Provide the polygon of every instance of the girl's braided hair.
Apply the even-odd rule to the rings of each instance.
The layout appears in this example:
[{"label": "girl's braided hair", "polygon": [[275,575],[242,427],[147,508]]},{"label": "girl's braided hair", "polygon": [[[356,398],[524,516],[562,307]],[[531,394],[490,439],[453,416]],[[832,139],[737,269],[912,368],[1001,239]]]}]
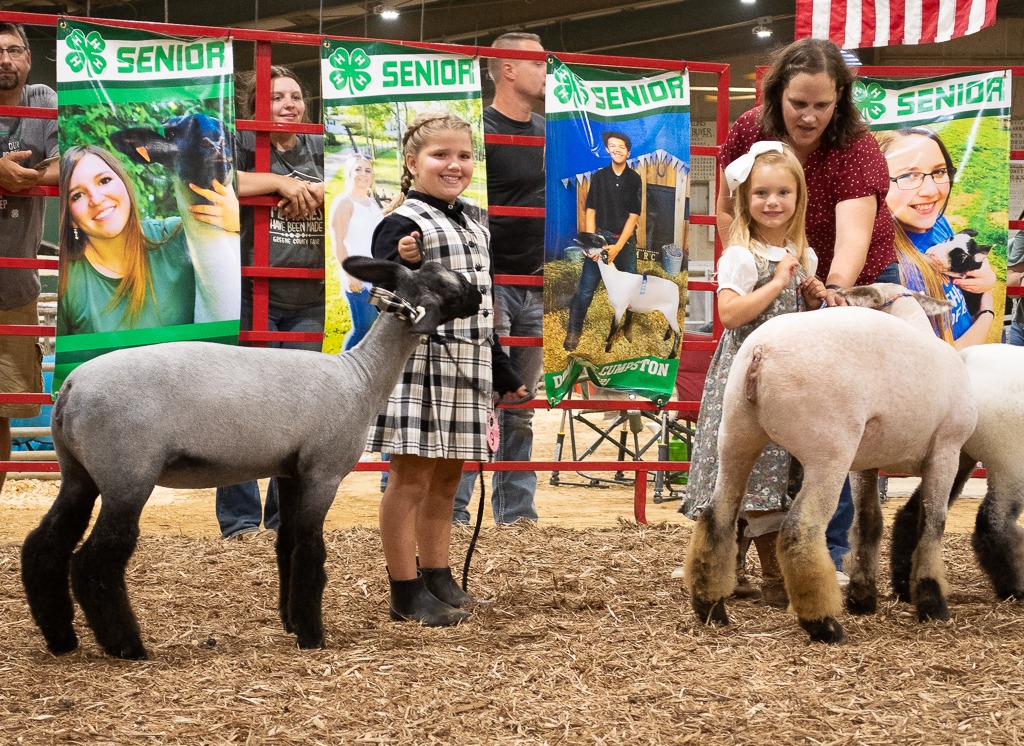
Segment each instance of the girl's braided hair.
[{"label": "girl's braided hair", "polygon": [[445,131],[465,132],[472,140],[472,126],[461,117],[445,112],[422,113],[409,125],[402,140],[403,168],[400,183],[401,190],[383,212],[386,214],[392,212],[404,202],[415,178],[408,167],[407,157],[411,155],[414,160],[424,146],[433,138]]}]

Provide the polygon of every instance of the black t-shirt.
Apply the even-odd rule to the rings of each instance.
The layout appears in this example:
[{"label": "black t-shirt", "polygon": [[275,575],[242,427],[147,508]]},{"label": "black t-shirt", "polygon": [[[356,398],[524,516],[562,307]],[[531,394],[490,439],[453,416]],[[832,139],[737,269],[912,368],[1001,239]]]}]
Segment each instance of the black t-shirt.
[{"label": "black t-shirt", "polygon": [[598,230],[605,230],[617,236],[621,233],[630,214],[640,215],[641,211],[641,201],[642,179],[638,173],[627,166],[621,174],[616,175],[610,165],[599,170],[594,174],[585,205],[586,209],[594,209],[596,213],[596,226]]},{"label": "black t-shirt", "polygon": [[[539,146],[502,145],[486,144],[486,164],[489,205],[521,207],[545,207],[544,147]],[[490,215],[488,221],[491,237],[490,246],[494,271],[500,274],[533,274],[542,271],[544,255],[544,218],[508,217]],[[512,120],[489,106],[483,112],[485,133],[524,136],[545,136],[545,119],[534,112],[528,122]]]}]

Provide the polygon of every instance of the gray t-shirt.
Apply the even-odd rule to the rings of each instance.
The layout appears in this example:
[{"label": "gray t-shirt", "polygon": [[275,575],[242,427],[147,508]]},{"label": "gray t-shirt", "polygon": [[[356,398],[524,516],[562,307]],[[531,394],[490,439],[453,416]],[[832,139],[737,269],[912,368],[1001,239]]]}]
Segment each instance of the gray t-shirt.
[{"label": "gray t-shirt", "polygon": [[[1007,266],[1011,267],[1017,264],[1024,263],[1024,230],[1019,230],[1009,245],[1007,255]],[[1014,298],[1014,310],[1012,318],[1012,323],[1024,326],[1024,298]]]},{"label": "gray t-shirt", "polygon": [[[324,269],[324,215],[322,207],[307,219],[286,220],[276,206],[270,212],[269,240],[270,266],[278,267]],[[282,154],[271,147],[271,172],[310,182],[323,182],[323,136],[299,134],[294,148]],[[295,309],[325,306],[324,280],[274,278],[269,281],[269,301],[272,307]],[[236,168],[240,171],[255,171],[255,132],[241,131],[236,134]],[[243,207],[241,211],[241,243],[246,265],[253,264],[254,208]],[[252,278],[245,278],[243,289],[246,301],[252,303]]]},{"label": "gray t-shirt", "polygon": [[[23,197],[0,194],[0,256],[20,258],[36,258],[43,233],[43,222],[46,198],[42,197]],[[28,167],[58,152],[56,119],[0,117],[0,151],[32,150],[32,155],[21,164]],[[22,306],[38,298],[40,290],[38,270],[0,268],[0,309],[7,310]],[[25,85],[18,105],[43,108],[57,108],[56,93],[46,85]]]}]

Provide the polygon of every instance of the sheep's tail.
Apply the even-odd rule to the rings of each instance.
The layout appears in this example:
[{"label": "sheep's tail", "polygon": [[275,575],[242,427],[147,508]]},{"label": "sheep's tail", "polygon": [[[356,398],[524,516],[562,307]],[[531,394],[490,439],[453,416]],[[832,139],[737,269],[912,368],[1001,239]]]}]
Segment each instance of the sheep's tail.
[{"label": "sheep's tail", "polygon": [[763,357],[763,345],[758,345],[754,347],[750,362],[747,368],[745,394],[747,400],[752,403],[756,404],[758,397],[758,387],[761,365]]}]

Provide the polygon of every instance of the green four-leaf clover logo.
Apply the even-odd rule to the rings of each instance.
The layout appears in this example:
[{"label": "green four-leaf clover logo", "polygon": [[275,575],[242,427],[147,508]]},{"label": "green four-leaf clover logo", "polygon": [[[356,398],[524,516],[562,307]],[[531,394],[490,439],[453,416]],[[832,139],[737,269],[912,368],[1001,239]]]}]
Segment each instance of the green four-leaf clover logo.
[{"label": "green four-leaf clover logo", "polygon": [[370,57],[362,48],[356,48],[350,52],[343,48],[337,48],[328,59],[334,69],[328,77],[337,90],[343,90],[349,86],[353,94],[364,91],[371,81],[371,76],[366,70],[370,64]]},{"label": "green four-leaf clover logo", "polygon": [[84,68],[90,77],[102,74],[107,64],[102,54],[106,47],[106,43],[98,32],[92,30],[87,36],[80,30],[75,28],[67,38],[66,42],[69,49],[73,50],[66,55],[66,62],[73,72],[80,73]]},{"label": "green four-leaf clover logo", "polygon": [[563,66],[556,69],[553,73],[555,81],[554,95],[563,105],[571,103],[577,106],[582,106],[588,102],[590,95],[583,81],[567,68]]},{"label": "green four-leaf clover logo", "polygon": [[885,114],[886,108],[883,102],[885,98],[885,91],[878,83],[872,82],[865,84],[859,80],[854,82],[853,93],[854,104],[865,118],[870,121],[878,120]]}]

